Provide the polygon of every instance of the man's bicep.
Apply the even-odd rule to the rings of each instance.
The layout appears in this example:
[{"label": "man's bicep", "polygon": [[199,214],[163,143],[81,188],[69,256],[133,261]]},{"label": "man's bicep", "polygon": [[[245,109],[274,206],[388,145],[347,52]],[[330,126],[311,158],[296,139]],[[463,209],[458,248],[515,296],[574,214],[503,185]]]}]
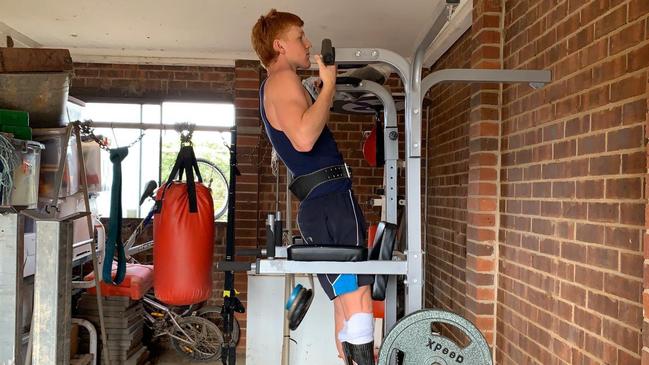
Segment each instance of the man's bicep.
[{"label": "man's bicep", "polygon": [[275,112],[277,116],[277,123],[283,131],[294,129],[301,123],[303,116],[308,107],[308,105],[300,88],[296,90],[291,87],[287,87],[283,93],[274,100],[273,104]]}]

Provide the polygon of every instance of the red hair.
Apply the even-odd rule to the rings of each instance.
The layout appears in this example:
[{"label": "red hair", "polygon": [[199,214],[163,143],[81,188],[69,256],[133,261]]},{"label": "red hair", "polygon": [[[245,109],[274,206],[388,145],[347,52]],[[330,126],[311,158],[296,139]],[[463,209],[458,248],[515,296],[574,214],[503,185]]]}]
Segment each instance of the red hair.
[{"label": "red hair", "polygon": [[253,27],[251,36],[251,40],[253,48],[257,54],[263,66],[266,68],[275,60],[278,55],[273,46],[273,42],[292,25],[302,27],[304,23],[300,17],[291,13],[285,12],[279,12],[275,9],[271,9],[266,15],[261,16]]}]

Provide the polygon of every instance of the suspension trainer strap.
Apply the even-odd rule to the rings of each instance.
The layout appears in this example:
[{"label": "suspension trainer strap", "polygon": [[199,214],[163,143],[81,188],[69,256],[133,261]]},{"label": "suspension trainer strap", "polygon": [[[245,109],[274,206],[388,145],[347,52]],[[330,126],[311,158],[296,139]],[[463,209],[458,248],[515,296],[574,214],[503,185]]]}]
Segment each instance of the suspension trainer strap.
[{"label": "suspension trainer strap", "polygon": [[[103,279],[106,283],[118,285],[124,280],[126,269],[126,258],[124,248],[121,239],[122,215],[122,203],[121,199],[122,185],[122,172],[121,163],[128,154],[128,147],[124,147],[110,150],[110,159],[113,165],[113,179],[111,193],[111,201],[108,236],[105,249],[105,258],[103,264]],[[112,264],[115,251],[117,251],[117,272],[114,282],[112,278]]]}]

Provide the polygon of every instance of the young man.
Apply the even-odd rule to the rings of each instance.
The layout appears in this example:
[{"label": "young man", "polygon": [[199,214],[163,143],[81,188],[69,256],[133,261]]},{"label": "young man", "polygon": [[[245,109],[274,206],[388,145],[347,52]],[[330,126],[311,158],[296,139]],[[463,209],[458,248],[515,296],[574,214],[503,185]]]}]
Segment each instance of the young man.
[{"label": "young man", "polygon": [[[331,244],[356,246],[365,244],[365,224],[362,212],[352,193],[351,180],[346,172],[343,159],[327,124],[336,86],[336,66],[325,66],[320,55],[315,55],[322,87],[314,103],[301,83],[296,70],[310,68],[310,49],[312,45],[302,30],[303,22],[297,15],[273,10],[257,20],[252,30],[252,45],[268,73],[268,78],[260,85],[260,113],[267,134],[276,152],[292,173],[296,182],[301,177],[309,176],[309,182],[301,185],[303,189],[299,192],[293,190],[301,201],[297,221],[302,236],[306,244]],[[353,361],[359,365],[374,365],[371,286],[374,277],[370,275],[336,274],[330,275],[319,274],[318,278],[325,292],[334,303],[336,324],[336,345],[340,356],[349,364]]]}]

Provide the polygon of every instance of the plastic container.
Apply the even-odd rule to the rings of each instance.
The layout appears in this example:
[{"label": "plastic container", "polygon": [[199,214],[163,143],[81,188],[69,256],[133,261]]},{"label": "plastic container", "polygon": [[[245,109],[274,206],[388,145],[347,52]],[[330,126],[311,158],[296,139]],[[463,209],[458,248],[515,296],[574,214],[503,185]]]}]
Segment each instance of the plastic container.
[{"label": "plastic container", "polygon": [[101,155],[102,151],[97,143],[93,141],[89,141],[87,142],[82,142],[82,150],[84,158],[85,168],[89,193],[97,193],[102,191],[102,173]]},{"label": "plastic container", "polygon": [[23,141],[13,139],[13,143],[20,162],[13,172],[13,186],[10,194],[2,197],[2,206],[12,206],[25,207],[30,209],[37,208],[39,183],[41,150],[44,148],[42,144],[32,141]]},{"label": "plastic container", "polygon": [[69,91],[70,81],[70,73],[60,72],[52,73],[44,72],[42,73],[10,73],[0,74],[0,108],[28,111],[31,127],[36,128],[53,128],[65,126],[67,119],[65,115],[65,109]]},{"label": "plastic container", "polygon": [[[66,132],[66,128],[58,128],[54,129],[33,129],[34,139],[45,146],[45,150],[42,156],[41,161],[40,191],[39,194],[42,198],[51,199],[55,197],[56,183],[56,175],[58,171],[61,157],[62,149],[65,144]],[[72,195],[79,191],[79,178],[78,153],[75,136],[71,135],[67,143],[66,156],[66,164],[58,197],[64,197]]]}]

